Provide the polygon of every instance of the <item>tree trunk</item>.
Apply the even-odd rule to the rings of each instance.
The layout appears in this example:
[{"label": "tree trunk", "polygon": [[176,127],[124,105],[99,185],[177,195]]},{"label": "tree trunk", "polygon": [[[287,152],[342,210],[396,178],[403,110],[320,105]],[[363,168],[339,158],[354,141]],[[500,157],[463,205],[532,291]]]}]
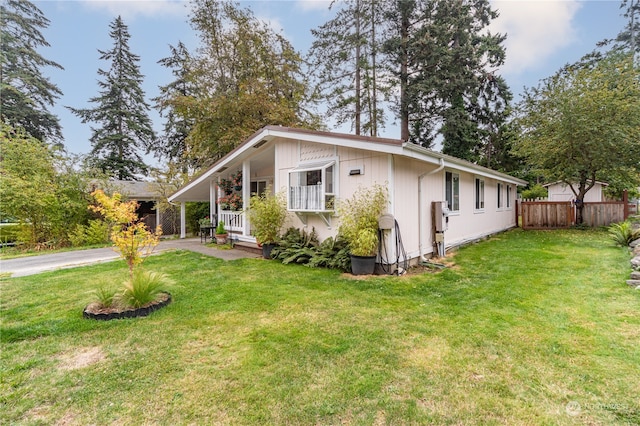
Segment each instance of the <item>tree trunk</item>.
[{"label": "tree trunk", "polygon": [[371,0],[371,50],[372,72],[372,89],[370,113],[371,119],[371,136],[376,137],[378,132],[377,131],[377,94],[376,63],[376,48],[375,29],[376,25],[375,18],[375,0]]},{"label": "tree trunk", "polygon": [[361,7],[360,0],[357,0],[355,15],[356,34],[355,69],[355,135],[361,135],[361,34],[360,23]]},{"label": "tree trunk", "polygon": [[401,140],[404,142],[408,141],[409,137],[409,106],[407,89],[408,91],[408,61],[409,25],[409,12],[406,7],[401,7],[401,28],[400,77],[400,102],[401,134]]}]

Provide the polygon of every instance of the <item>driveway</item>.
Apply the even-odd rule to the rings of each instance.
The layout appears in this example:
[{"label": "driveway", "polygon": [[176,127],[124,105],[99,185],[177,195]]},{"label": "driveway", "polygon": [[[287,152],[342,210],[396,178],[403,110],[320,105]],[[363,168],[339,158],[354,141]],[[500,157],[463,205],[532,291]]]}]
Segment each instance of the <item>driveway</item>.
[{"label": "driveway", "polygon": [[[43,272],[88,265],[120,259],[119,255],[111,248],[98,248],[32,256],[4,260],[0,260],[0,274],[8,274],[12,277],[17,277],[37,274]],[[159,253],[170,250],[187,250],[227,260],[234,260],[244,258],[258,258],[258,255],[235,249],[223,250],[206,246],[200,242],[200,238],[189,238],[191,239],[167,240],[161,241],[154,253]]]}]

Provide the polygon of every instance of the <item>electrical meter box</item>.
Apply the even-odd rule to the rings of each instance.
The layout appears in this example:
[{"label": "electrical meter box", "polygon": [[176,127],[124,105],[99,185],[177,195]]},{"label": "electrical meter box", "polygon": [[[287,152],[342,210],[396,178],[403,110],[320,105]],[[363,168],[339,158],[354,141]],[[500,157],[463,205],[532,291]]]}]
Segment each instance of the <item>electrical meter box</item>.
[{"label": "electrical meter box", "polygon": [[380,216],[378,220],[379,225],[379,229],[384,230],[390,230],[394,228],[395,222],[393,215],[387,214]]},{"label": "electrical meter box", "polygon": [[436,232],[443,232],[448,229],[449,211],[446,201],[438,201],[433,203],[434,215],[434,224]]}]

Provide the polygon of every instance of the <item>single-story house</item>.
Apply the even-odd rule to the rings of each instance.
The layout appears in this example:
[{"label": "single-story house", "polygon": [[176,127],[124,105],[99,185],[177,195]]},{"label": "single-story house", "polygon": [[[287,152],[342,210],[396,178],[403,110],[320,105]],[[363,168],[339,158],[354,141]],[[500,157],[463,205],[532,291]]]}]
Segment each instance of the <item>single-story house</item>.
[{"label": "single-story house", "polygon": [[360,186],[368,187],[377,183],[387,186],[390,200],[387,210],[397,221],[398,227],[389,231],[387,251],[394,257],[395,242],[400,236],[409,260],[423,259],[434,252],[435,240],[432,212],[434,202],[445,202],[449,210],[448,228],[444,233],[444,246],[448,248],[472,241],[517,226],[516,197],[518,185],[527,185],[526,181],[463,160],[395,139],[358,136],[275,126],[268,126],[259,130],[211,167],[168,198],[170,202],[181,203],[181,237],[185,237],[185,202],[210,201],[212,211],[240,241],[255,241],[251,234],[251,225],[241,208],[248,205],[251,194],[263,191],[268,187],[286,193],[290,226],[316,230],[320,240],[337,234],[339,223],[336,210],[336,201],[349,198]]},{"label": "single-story house", "polygon": [[[548,201],[575,201],[576,197],[570,186],[563,182],[555,182],[542,185],[548,190]],[[601,202],[605,201],[603,189],[607,187],[607,183],[596,181],[593,187],[586,193],[583,202]]]}]

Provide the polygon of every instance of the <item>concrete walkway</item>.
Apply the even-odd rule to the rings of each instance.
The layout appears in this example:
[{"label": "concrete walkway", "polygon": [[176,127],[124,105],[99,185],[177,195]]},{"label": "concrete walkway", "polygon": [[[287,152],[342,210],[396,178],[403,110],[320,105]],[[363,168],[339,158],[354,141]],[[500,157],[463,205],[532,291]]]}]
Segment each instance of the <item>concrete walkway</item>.
[{"label": "concrete walkway", "polygon": [[[37,274],[43,272],[88,265],[120,259],[119,255],[111,248],[98,248],[32,256],[4,260],[0,260],[0,274],[8,274],[12,277],[17,277]],[[234,260],[244,258],[259,258],[259,255],[235,249],[224,250],[206,246],[200,242],[200,238],[191,238],[187,239],[163,240],[155,249],[154,254],[172,250],[187,250],[226,260]]]}]

